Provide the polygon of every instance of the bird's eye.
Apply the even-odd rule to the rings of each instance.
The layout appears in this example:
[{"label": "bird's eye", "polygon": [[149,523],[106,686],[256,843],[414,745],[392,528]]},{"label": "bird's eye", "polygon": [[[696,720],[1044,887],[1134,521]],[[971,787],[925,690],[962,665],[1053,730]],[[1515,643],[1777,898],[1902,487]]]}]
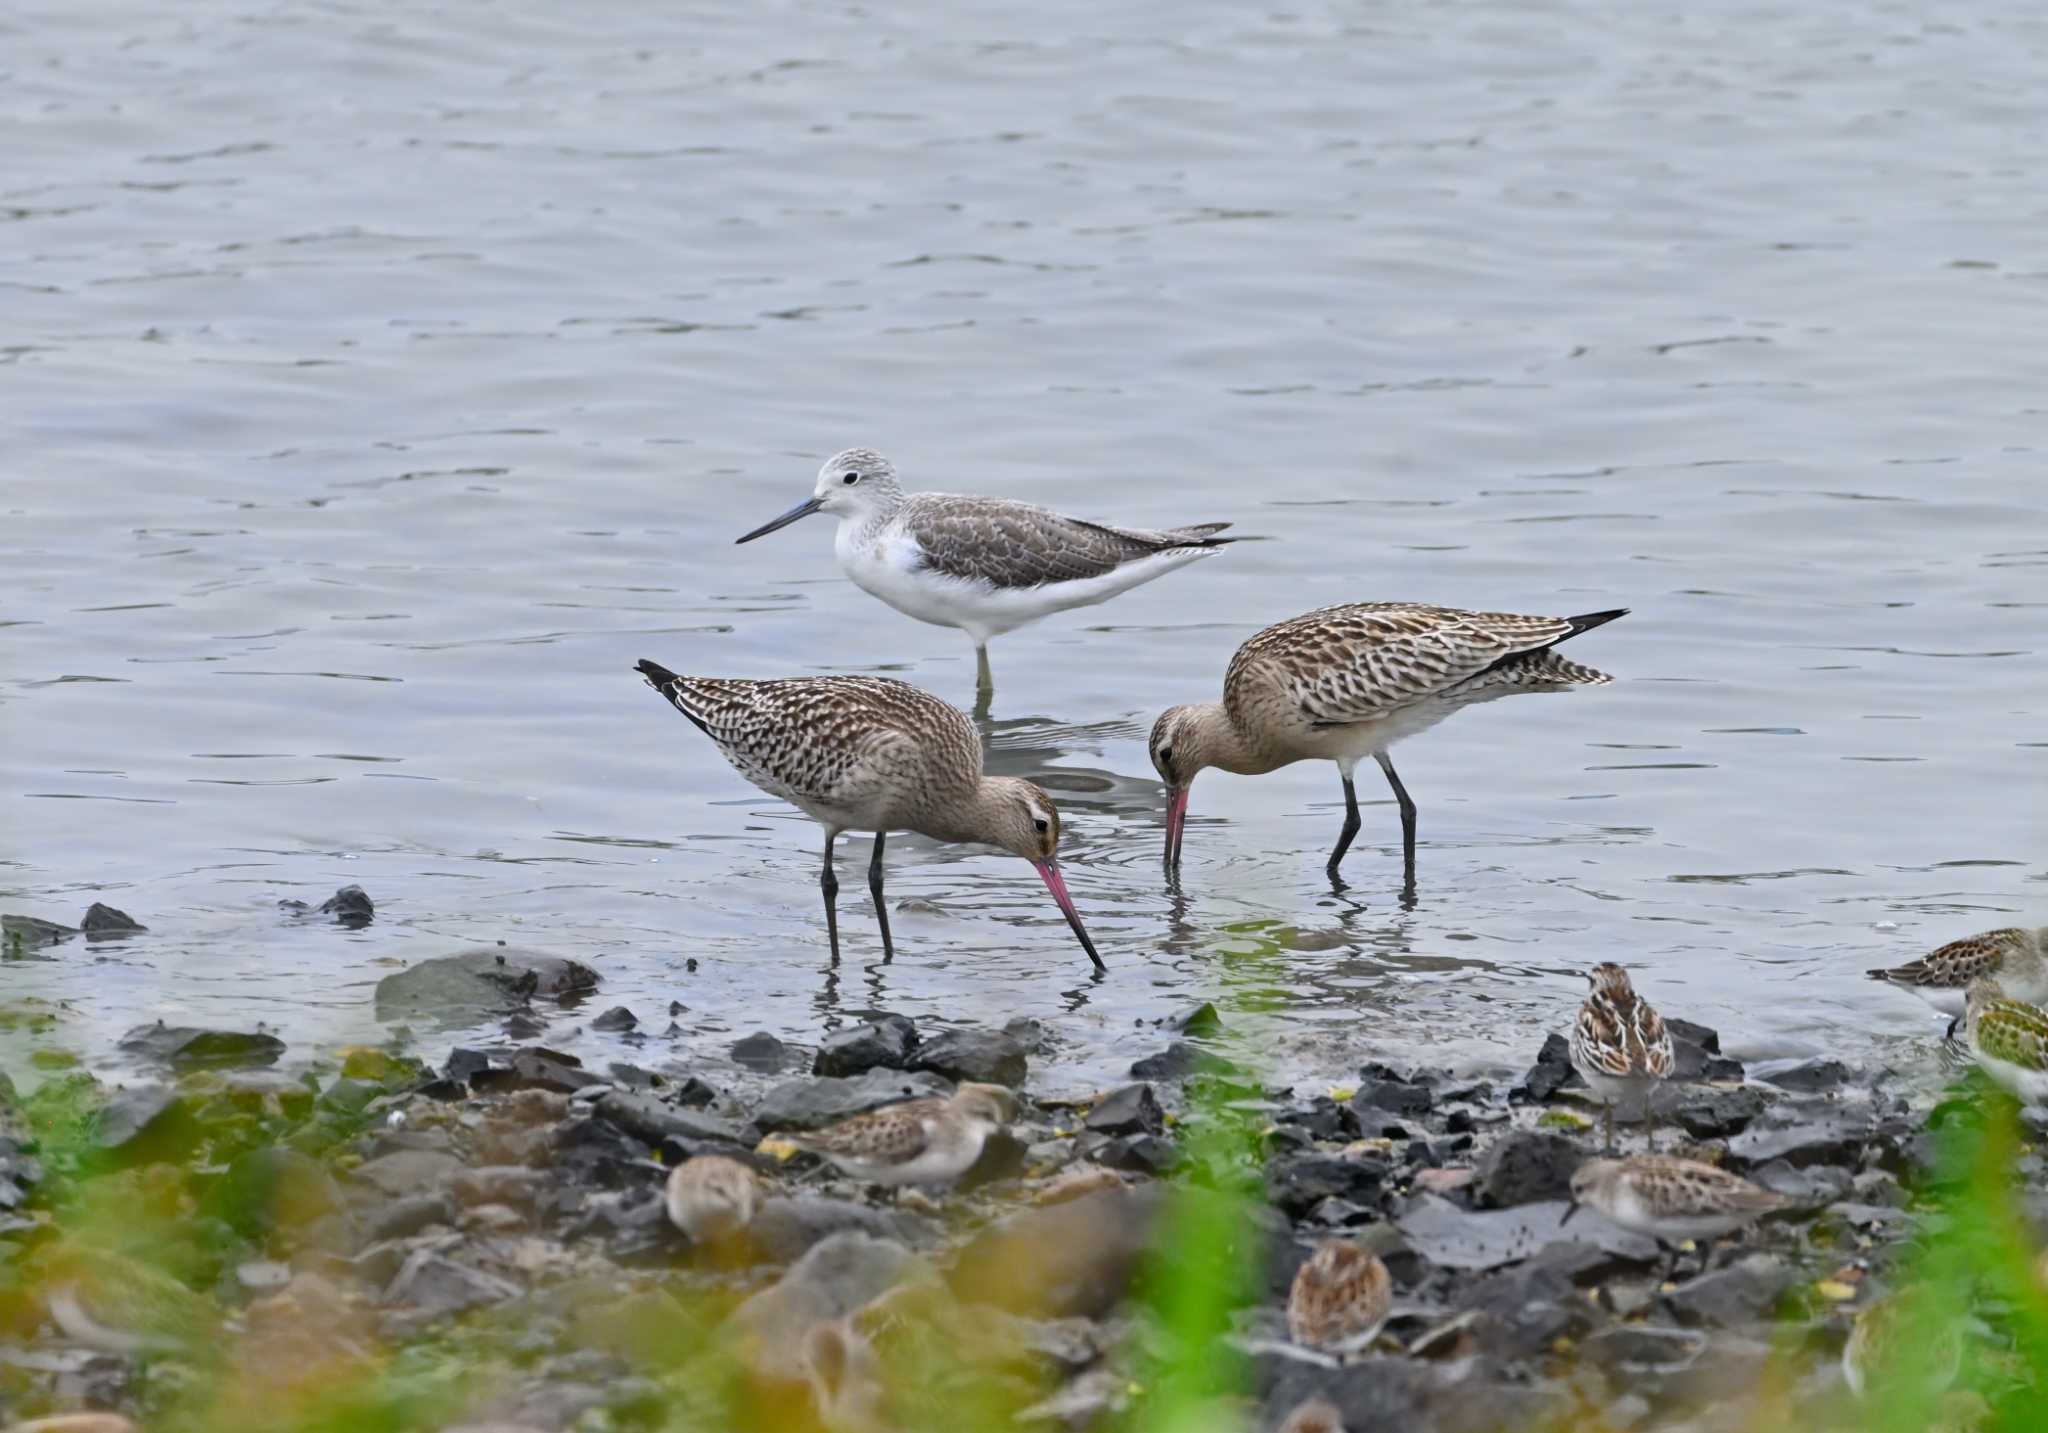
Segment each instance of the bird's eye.
[{"label": "bird's eye", "polygon": [[1034,827],[1038,833],[1043,834],[1049,832],[1049,824],[1047,820],[1043,819],[1034,819]]},{"label": "bird's eye", "polygon": [[859,480],[859,473],[851,470],[843,474],[842,482],[846,485],[853,485]]},{"label": "bird's eye", "polygon": [[1159,760],[1163,763],[1170,764],[1172,759],[1172,747],[1162,747],[1159,752]]}]

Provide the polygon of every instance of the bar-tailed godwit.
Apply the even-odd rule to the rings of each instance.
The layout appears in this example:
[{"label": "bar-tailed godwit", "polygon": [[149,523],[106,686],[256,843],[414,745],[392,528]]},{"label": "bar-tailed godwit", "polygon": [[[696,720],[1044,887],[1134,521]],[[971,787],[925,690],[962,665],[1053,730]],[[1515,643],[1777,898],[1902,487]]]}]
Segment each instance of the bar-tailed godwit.
[{"label": "bar-tailed godwit", "polygon": [[886,833],[905,829],[939,840],[993,844],[1023,857],[1036,869],[1098,971],[1104,968],[1069,896],[1056,858],[1061,822],[1055,805],[1041,788],[1020,778],[984,777],[980,735],[965,714],[912,686],[892,679],[842,676],[765,680],[688,677],[643,659],[636,667],[650,685],[707,735],[740,773],[762,790],[796,805],[826,829],[821,882],[833,959],[839,955],[833,846],[839,833],[850,830],[876,833],[868,876],[886,959],[894,955],[882,882]]},{"label": "bar-tailed godwit", "polygon": [[991,639],[1059,611],[1095,604],[1200,559],[1232,540],[1215,536],[1228,523],[1205,523],[1158,530],[1123,528],[1066,516],[1038,505],[980,496],[904,492],[889,459],[868,448],[840,451],[820,468],[812,497],[736,540],[744,544],[818,511],[839,518],[834,550],[845,574],[863,590],[918,621],[962,629],[976,646],[978,689],[993,688],[986,646]]},{"label": "bar-tailed godwit", "polygon": [[1551,649],[1566,639],[1624,615],[1626,608],[1562,618],[1468,611],[1414,603],[1359,603],[1327,607],[1281,622],[1254,635],[1237,650],[1225,674],[1223,702],[1177,706],[1162,712],[1150,734],[1150,756],[1170,795],[1165,854],[1169,869],[1179,862],[1190,783],[1207,766],[1253,776],[1305,759],[1332,759],[1340,769],[1346,806],[1345,822],[1327,865],[1332,880],[1361,823],[1352,775],[1359,761],[1370,754],[1384,771],[1401,810],[1406,892],[1412,897],[1415,881],[1416,808],[1387,756],[1392,743],[1426,730],[1461,707],[1508,694],[1608,682],[1609,676],[1561,657]]}]

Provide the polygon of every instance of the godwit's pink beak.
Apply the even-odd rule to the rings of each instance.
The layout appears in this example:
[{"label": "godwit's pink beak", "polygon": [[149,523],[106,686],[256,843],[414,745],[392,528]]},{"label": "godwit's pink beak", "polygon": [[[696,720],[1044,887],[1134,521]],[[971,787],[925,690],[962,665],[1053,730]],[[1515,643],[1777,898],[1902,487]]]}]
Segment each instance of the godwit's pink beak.
[{"label": "godwit's pink beak", "polygon": [[1165,844],[1165,864],[1170,869],[1178,866],[1180,860],[1186,813],[1192,786],[1181,786],[1170,793]]},{"label": "godwit's pink beak", "polygon": [[1097,970],[1107,971],[1082,923],[1066,887],[1059,867],[1053,860],[1032,862]]}]

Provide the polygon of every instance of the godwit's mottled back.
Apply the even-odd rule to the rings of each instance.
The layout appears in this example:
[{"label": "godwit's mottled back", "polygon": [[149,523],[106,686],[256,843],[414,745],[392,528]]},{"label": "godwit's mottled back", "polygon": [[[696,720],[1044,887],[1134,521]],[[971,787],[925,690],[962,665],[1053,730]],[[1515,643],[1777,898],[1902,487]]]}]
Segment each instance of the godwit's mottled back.
[{"label": "godwit's mottled back", "polygon": [[709,736],[738,771],[759,788],[796,805],[826,828],[822,885],[833,957],[838,956],[833,846],[839,833],[850,830],[875,832],[869,880],[887,959],[894,953],[883,892],[883,857],[886,832],[909,829],[936,839],[994,844],[1027,858],[1038,871],[1096,967],[1103,967],[1068,895],[1057,861],[1060,815],[1042,789],[1022,779],[983,777],[980,736],[965,714],[908,684],[883,677],[832,677],[760,680],[687,677],[645,660],[636,665],[644,679]]},{"label": "godwit's mottled back", "polygon": [[858,586],[914,619],[964,630],[976,645],[978,686],[985,691],[993,685],[985,647],[992,638],[1065,609],[1098,603],[1205,556],[1232,540],[1215,536],[1228,523],[1204,523],[1157,530],[1125,528],[1073,518],[1034,504],[978,496],[904,492],[888,459],[871,449],[855,448],[836,454],[820,468],[812,498],[736,540],[744,544],[817,511],[839,518],[834,550],[846,574]]},{"label": "godwit's mottled back", "polygon": [[1556,654],[1555,644],[1623,615],[1626,608],[1563,618],[1470,611],[1413,603],[1359,603],[1326,607],[1269,627],[1241,645],[1225,673],[1223,702],[1170,708],[1156,722],[1149,744],[1153,762],[1171,792],[1166,861],[1177,864],[1190,782],[1209,765],[1240,774],[1261,774],[1302,759],[1330,759],[1340,766],[1347,818],[1328,865],[1332,879],[1360,824],[1352,774],[1358,761],[1371,754],[1385,773],[1402,812],[1406,891],[1413,892],[1416,810],[1386,754],[1392,743],[1425,730],[1461,707],[1507,694],[1608,682],[1609,676]]}]

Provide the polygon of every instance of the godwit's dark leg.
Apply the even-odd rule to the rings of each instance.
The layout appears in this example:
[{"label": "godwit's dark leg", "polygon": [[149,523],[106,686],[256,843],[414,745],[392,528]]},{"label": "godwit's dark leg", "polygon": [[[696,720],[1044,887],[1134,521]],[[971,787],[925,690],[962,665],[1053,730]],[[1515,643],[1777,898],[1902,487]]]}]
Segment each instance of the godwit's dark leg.
[{"label": "godwit's dark leg", "polygon": [[1346,805],[1345,819],[1337,844],[1328,861],[1327,872],[1334,882],[1338,877],[1339,864],[1362,825],[1353,778],[1349,771],[1342,771],[1342,781]]},{"label": "godwit's dark leg", "polygon": [[887,908],[884,894],[883,871],[886,832],[877,831],[875,835],[869,873],[869,885],[874,903],[875,911],[883,942],[885,963],[893,959],[893,948]]},{"label": "godwit's dark leg", "polygon": [[833,849],[837,833],[829,830],[826,835],[820,883],[824,902],[832,959],[835,964],[839,958],[839,945],[836,916],[836,897],[839,887],[833,865]]},{"label": "godwit's dark leg", "polygon": [[977,691],[988,692],[993,690],[993,679],[986,644],[976,644],[977,670]]},{"label": "godwit's dark leg", "polygon": [[1375,759],[1385,775],[1397,800],[1402,820],[1404,865],[1404,885],[1411,893],[1415,885],[1417,809],[1393,767],[1387,753],[1375,753]]}]

